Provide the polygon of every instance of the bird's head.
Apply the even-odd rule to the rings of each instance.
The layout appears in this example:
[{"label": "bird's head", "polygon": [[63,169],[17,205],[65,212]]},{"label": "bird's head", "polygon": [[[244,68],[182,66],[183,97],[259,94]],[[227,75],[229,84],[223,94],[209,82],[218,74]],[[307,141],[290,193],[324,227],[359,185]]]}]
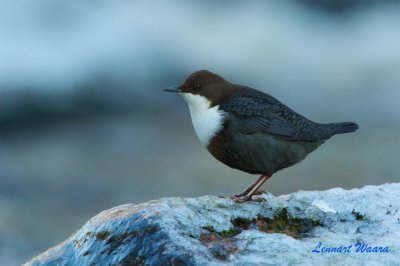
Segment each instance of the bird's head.
[{"label": "bird's head", "polygon": [[193,107],[197,105],[208,105],[208,108],[214,106],[219,105],[221,101],[232,93],[232,84],[227,81],[222,77],[207,70],[200,70],[191,74],[185,79],[181,85],[176,87],[163,90],[169,92],[175,92],[181,94],[188,103],[189,107]]}]

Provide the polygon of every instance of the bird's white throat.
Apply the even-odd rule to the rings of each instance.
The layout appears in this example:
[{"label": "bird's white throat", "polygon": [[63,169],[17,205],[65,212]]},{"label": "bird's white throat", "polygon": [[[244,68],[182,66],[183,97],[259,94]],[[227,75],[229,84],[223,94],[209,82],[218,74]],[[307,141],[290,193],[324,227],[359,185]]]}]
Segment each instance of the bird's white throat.
[{"label": "bird's white throat", "polygon": [[203,145],[207,146],[211,138],[213,137],[222,129],[224,120],[225,112],[218,110],[218,105],[210,108],[210,101],[206,97],[189,93],[181,93],[181,94],[188,104],[190,112],[193,125],[197,135]]}]

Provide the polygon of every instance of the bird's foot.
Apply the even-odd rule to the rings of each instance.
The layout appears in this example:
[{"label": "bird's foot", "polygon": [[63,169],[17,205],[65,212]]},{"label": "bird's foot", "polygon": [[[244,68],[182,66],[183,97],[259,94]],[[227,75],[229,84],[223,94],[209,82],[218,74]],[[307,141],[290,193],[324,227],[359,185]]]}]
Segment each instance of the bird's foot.
[{"label": "bird's foot", "polygon": [[252,197],[255,195],[260,195],[263,193],[261,192],[259,193],[255,193],[252,195],[235,195],[230,197],[230,199],[237,203],[241,203],[249,201],[260,202],[264,201],[263,200],[263,198],[257,197]]},{"label": "bird's foot", "polygon": [[[259,190],[255,191],[252,195],[258,195],[267,194],[267,192],[263,190]],[[232,198],[239,197],[243,197],[249,194],[242,192],[244,193],[237,194],[233,196],[230,197]]]},{"label": "bird's foot", "polygon": [[238,195],[234,195],[230,197],[230,199],[237,203],[242,203],[250,200],[250,197],[249,197],[245,195],[244,196]]}]

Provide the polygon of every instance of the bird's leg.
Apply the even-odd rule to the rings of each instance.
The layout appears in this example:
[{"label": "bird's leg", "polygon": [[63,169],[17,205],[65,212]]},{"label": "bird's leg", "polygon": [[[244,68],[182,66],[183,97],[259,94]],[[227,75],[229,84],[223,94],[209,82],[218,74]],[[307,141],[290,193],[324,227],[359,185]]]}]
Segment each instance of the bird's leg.
[{"label": "bird's leg", "polygon": [[245,189],[242,193],[234,195],[233,197],[239,197],[244,196],[250,192],[254,186],[256,186],[258,182],[260,182],[263,178],[265,176],[261,175],[262,176],[258,177],[256,181],[252,183],[249,187]]},{"label": "bird's leg", "polygon": [[[260,177],[255,183],[250,186],[252,188],[244,195],[236,195],[231,198],[235,201],[235,202],[240,203],[251,200],[253,195],[257,192],[257,191],[272,175],[272,173],[269,174],[260,176]],[[245,193],[247,190],[246,188],[246,190]]]}]

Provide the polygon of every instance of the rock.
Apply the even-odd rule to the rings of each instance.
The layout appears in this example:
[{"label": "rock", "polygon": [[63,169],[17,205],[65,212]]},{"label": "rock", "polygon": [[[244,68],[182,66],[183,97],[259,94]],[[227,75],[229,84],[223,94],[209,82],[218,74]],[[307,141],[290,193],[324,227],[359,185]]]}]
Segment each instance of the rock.
[{"label": "rock", "polygon": [[226,199],[213,196],[205,196],[197,198],[165,198],[136,205],[127,204],[104,211],[91,219],[68,239],[29,261],[24,265],[224,265],[228,264],[247,265],[333,264],[339,262],[343,265],[356,265],[372,263],[382,265],[398,265],[400,261],[400,184],[385,184],[378,186],[369,186],[359,189],[346,190],[336,188],[321,192],[317,191],[306,192],[302,191],[293,194],[276,197],[269,194],[260,195],[265,201],[238,204]]}]

